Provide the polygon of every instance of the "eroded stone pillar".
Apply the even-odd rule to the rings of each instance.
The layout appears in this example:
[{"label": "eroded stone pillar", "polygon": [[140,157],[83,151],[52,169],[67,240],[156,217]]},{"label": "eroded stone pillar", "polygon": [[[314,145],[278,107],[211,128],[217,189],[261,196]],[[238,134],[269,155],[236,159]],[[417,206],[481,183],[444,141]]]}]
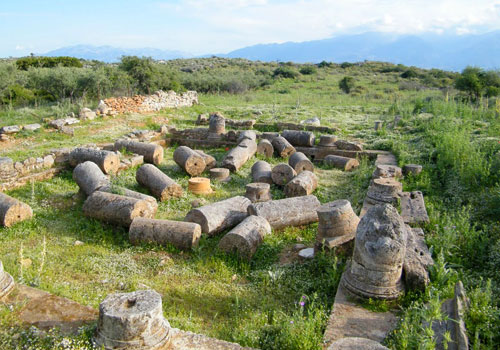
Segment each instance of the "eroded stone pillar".
[{"label": "eroded stone pillar", "polygon": [[0,260],[0,300],[6,296],[11,292],[15,285],[15,283],[11,275],[5,271],[4,271],[2,262]]},{"label": "eroded stone pillar", "polygon": [[338,200],[322,205],[317,211],[319,221],[318,228],[318,233],[316,239],[315,249],[319,249],[323,246],[330,248],[343,244],[353,239],[356,233],[356,230],[360,220],[358,216],[354,212],[349,201],[347,200]]}]

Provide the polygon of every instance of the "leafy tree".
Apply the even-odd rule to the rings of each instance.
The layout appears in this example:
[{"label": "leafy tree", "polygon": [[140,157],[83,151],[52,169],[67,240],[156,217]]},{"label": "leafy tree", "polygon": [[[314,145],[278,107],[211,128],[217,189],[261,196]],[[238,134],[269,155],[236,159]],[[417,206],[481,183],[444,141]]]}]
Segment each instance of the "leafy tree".
[{"label": "leafy tree", "polygon": [[301,74],[306,75],[311,75],[316,73],[317,71],[315,67],[313,66],[303,66],[299,71]]},{"label": "leafy tree", "polygon": [[324,60],[322,61],[317,65],[319,69],[320,68],[329,67],[333,66],[333,63],[332,62],[328,62]]},{"label": "leafy tree", "polygon": [[349,68],[353,66],[353,64],[349,62],[344,62],[339,66],[344,69]]},{"label": "leafy tree", "polygon": [[483,70],[478,67],[471,67],[469,66],[464,69],[461,74],[457,79],[455,83],[456,88],[469,94],[472,99],[477,100],[481,97],[484,86],[485,81],[483,77]]},{"label": "leafy tree", "polygon": [[418,72],[414,69],[412,67],[401,74],[401,77],[406,79],[415,78],[419,77],[419,76]]},{"label": "leafy tree", "polygon": [[140,93],[145,93],[150,94],[152,90],[156,89],[156,77],[157,69],[154,65],[152,59],[148,57],[144,57],[140,58],[136,56],[123,56],[119,65],[119,68],[123,70],[133,79],[135,86]]},{"label": "leafy tree", "polygon": [[30,68],[54,68],[59,66],[66,67],[71,67],[82,68],[83,66],[80,60],[76,58],[72,57],[65,56],[55,57],[38,57],[31,55],[33,56],[21,58],[16,61],[16,65],[19,70],[27,70]]},{"label": "leafy tree", "polygon": [[276,78],[276,77],[291,78],[293,79],[297,77],[298,76],[298,72],[288,66],[283,66],[276,68],[273,73],[273,77]]},{"label": "leafy tree", "polygon": [[354,78],[349,76],[345,76],[344,78],[340,80],[338,87],[347,94],[350,93],[353,88],[354,88],[355,84]]}]

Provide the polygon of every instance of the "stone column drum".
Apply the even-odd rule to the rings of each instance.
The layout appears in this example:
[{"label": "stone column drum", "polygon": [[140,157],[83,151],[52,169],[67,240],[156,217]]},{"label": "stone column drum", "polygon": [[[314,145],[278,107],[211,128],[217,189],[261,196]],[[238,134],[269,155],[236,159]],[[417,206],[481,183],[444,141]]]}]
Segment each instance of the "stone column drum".
[{"label": "stone column drum", "polygon": [[219,113],[215,113],[210,116],[209,123],[209,138],[216,137],[218,137],[225,132],[225,118]]},{"label": "stone column drum", "polygon": [[162,306],[162,300],[160,294],[151,290],[146,291],[138,291],[130,293],[119,293],[108,295],[100,305],[99,310],[99,319],[94,341],[96,347],[102,347],[107,350],[166,350],[170,343],[170,325],[163,315]]},{"label": "stone column drum", "polygon": [[394,207],[388,204],[374,206],[369,209],[360,222],[357,229],[353,257],[342,277],[341,283],[349,293],[356,297],[380,299],[395,299],[400,295],[404,288],[402,280],[402,274],[403,264],[406,252],[407,230],[402,218]]},{"label": "stone column drum", "polygon": [[315,249],[320,249],[325,244],[330,248],[340,245],[354,239],[360,219],[354,212],[349,201],[347,200],[337,200],[323,205],[317,209],[318,219],[319,219],[318,232],[316,239]]},{"label": "stone column drum", "polygon": [[11,292],[15,285],[14,281],[11,275],[8,273],[4,271],[2,262],[0,260],[0,300]]}]

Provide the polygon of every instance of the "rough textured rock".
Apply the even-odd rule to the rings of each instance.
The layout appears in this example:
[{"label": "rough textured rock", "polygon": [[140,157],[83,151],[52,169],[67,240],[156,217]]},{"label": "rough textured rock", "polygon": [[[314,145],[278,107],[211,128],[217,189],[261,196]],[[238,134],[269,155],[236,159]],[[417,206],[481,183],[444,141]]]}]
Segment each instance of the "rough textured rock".
[{"label": "rough textured rock", "polygon": [[115,174],[118,170],[120,163],[120,158],[116,153],[108,151],[95,149],[91,148],[86,148],[80,147],[72,150],[69,155],[69,163],[72,167],[76,167],[77,165],[86,161],[91,161],[98,165],[101,170],[106,174]]},{"label": "rough textured rock", "polygon": [[307,156],[304,153],[300,152],[295,152],[295,153],[291,155],[288,161],[288,163],[296,172],[298,174],[305,170],[312,172],[314,172],[314,166]]},{"label": "rough textured rock", "polygon": [[372,179],[381,178],[391,178],[389,177],[396,178],[400,178],[403,176],[401,168],[393,165],[381,164],[380,165],[376,165],[376,169],[374,171],[372,175]]},{"label": "rough textured rock", "polygon": [[210,169],[210,178],[213,180],[223,181],[228,179],[230,175],[230,173],[229,169],[225,168],[214,168]]},{"label": "rough textured rock", "polygon": [[306,196],[309,195],[315,191],[318,185],[318,178],[312,171],[304,170],[285,185],[284,190],[285,196],[288,197]]},{"label": "rough textured rock", "polygon": [[41,125],[37,123],[33,123],[35,124],[29,124],[24,126],[23,129],[23,130],[30,131],[30,132],[35,131],[41,128]]},{"label": "rough textured rock", "polygon": [[131,140],[122,139],[116,141],[114,145],[114,150],[120,151],[123,149],[133,153],[138,154],[143,156],[145,162],[154,164],[159,165],[162,161],[164,156],[164,152],[161,146],[149,143],[139,142]]},{"label": "rough textured rock", "polygon": [[321,124],[320,119],[318,117],[315,117],[311,118],[301,121],[300,124],[303,124],[313,126],[320,126]]},{"label": "rough textured rock", "polygon": [[79,187],[87,196],[91,195],[94,191],[99,190],[102,186],[110,185],[110,181],[106,176],[96,164],[90,161],[86,161],[77,165],[73,171],[73,180],[77,183]]},{"label": "rough textured rock", "polygon": [[406,248],[406,253],[403,266],[403,270],[406,288],[412,290],[424,290],[429,281],[428,267],[434,264],[431,254],[425,242],[424,233],[422,229],[418,228],[411,229],[411,228],[407,226],[408,232]]},{"label": "rough textured rock", "polygon": [[94,191],[85,201],[82,209],[85,216],[103,221],[112,224],[129,227],[135,217],[141,217],[152,218],[154,214],[151,212],[149,203],[147,201],[110,193],[98,191]]},{"label": "rough textured rock", "polygon": [[315,136],[313,132],[307,131],[288,130],[284,130],[282,133],[282,137],[283,137],[294,146],[296,146],[313,147],[315,143]]},{"label": "rough textured rock", "polygon": [[210,183],[210,179],[202,177],[195,177],[188,180],[188,189],[191,193],[200,195],[212,193],[211,185]]},{"label": "rough textured rock", "polygon": [[262,139],[259,143],[257,147],[257,153],[264,156],[268,158],[270,158],[272,157],[274,153],[274,149],[271,142],[270,141],[266,139]]},{"label": "rough textured rock", "polygon": [[271,227],[265,218],[257,216],[249,216],[225,235],[219,243],[219,249],[227,253],[236,253],[242,257],[250,259],[256,251],[259,245],[262,243],[264,236],[271,233]]},{"label": "rough textured rock", "polygon": [[400,195],[401,211],[401,215],[405,223],[412,224],[422,224],[429,223],[429,218],[425,206],[425,204],[422,192],[418,191],[411,192],[404,192]]},{"label": "rough textured rock", "polygon": [[184,331],[172,327],[171,332],[171,346],[173,350],[257,350],[247,347],[243,347],[238,344],[207,337],[207,336],[190,332]]},{"label": "rough textured rock", "polygon": [[158,207],[157,201],[154,197],[119,186],[109,184],[99,188],[98,190],[102,192],[117,194],[124,196],[133,198],[146,201],[148,205],[148,210],[151,214],[151,218],[156,214]]},{"label": "rough textured rock", "polygon": [[0,128],[0,134],[5,134],[10,135],[15,134],[21,131],[21,127],[17,125],[13,125],[9,126],[5,126]]},{"label": "rough textured rock", "polygon": [[219,112],[210,115],[209,120],[209,133],[211,134],[220,135],[224,133],[225,133],[225,119],[223,115]]},{"label": "rough textured rock", "polygon": [[380,178],[373,180],[367,192],[360,215],[361,218],[368,210],[370,208],[376,205],[381,205],[387,203],[393,205],[397,205],[399,202],[402,189],[402,184],[394,178]]},{"label": "rough textured rock", "polygon": [[396,299],[404,289],[402,281],[402,270],[406,252],[407,228],[397,211],[393,206],[386,204],[370,208],[360,221],[357,229],[353,257],[342,278],[342,284],[351,294],[363,298],[386,299]]},{"label": "rough textured rock", "polygon": [[191,176],[197,176],[201,174],[205,170],[206,166],[204,158],[190,148],[186,146],[179,146],[174,152],[173,156],[174,160],[178,166]]},{"label": "rough textured rock", "polygon": [[324,159],[324,163],[328,165],[344,171],[350,171],[358,167],[359,166],[359,162],[357,159],[345,157],[334,155],[327,155]]},{"label": "rough textured rock", "polygon": [[53,120],[49,122],[49,126],[50,126],[59,130],[63,129],[64,126],[76,124],[80,122],[78,119],[69,117],[71,118],[64,118]]},{"label": "rough textured rock", "polygon": [[272,199],[270,191],[270,185],[266,183],[251,183],[246,185],[246,192],[245,197],[246,197],[251,200],[252,203],[259,202],[263,202],[268,201]]},{"label": "rough textured rock", "polygon": [[167,220],[161,220],[142,218],[135,218],[132,223],[129,229],[129,239],[132,244],[138,244],[142,242],[150,243],[151,242],[164,245],[168,243],[179,249],[189,250],[198,245],[201,234],[201,226],[195,223]]},{"label": "rough textured rock", "polygon": [[289,165],[285,163],[280,163],[273,167],[272,171],[271,172],[271,176],[274,184],[278,185],[279,186],[284,186],[292,180],[297,174],[295,170]]},{"label": "rough textured rock", "polygon": [[315,254],[314,248],[306,248],[301,250],[300,250],[298,254],[298,257],[304,260],[306,260],[313,259]]},{"label": "rough textured rock", "polygon": [[226,229],[231,228],[238,224],[248,216],[247,210],[251,202],[248,198],[241,196],[237,196],[231,198],[193,209],[187,214],[184,221],[193,222],[198,224],[202,227],[202,232],[208,235],[213,235]]},{"label": "rough textured rock", "polygon": [[[323,205],[317,209],[317,213],[319,222],[318,227],[318,233],[316,237],[316,241],[315,248],[318,249],[325,245],[325,240],[330,239],[328,238],[338,239],[339,245],[354,239],[358,225],[360,220],[353,210],[349,201],[347,200],[337,200]],[[330,244],[327,248],[332,248]],[[331,244],[335,242],[327,242]]]},{"label": "rough textured rock", "polygon": [[363,147],[361,143],[355,141],[337,140],[335,143],[335,145],[338,149],[343,150],[362,151],[363,149]]},{"label": "rough textured rock", "polygon": [[392,165],[397,166],[398,164],[396,157],[392,153],[386,152],[387,153],[378,154],[376,160],[375,165],[383,165],[381,164]]},{"label": "rough textured rock", "polygon": [[255,132],[251,130],[243,130],[245,131],[241,131],[238,136],[237,143],[239,143],[244,140],[247,139],[251,140],[255,142],[256,142],[257,136]]},{"label": "rough textured rock", "polygon": [[283,137],[282,136],[278,136],[278,137],[273,138],[271,142],[274,149],[278,156],[283,158],[287,158],[292,155],[296,151],[294,147]]},{"label": "rough textured rock", "polygon": [[95,112],[88,108],[82,108],[79,113],[79,116],[78,116],[80,120],[91,120],[95,119],[97,115],[96,114]]},{"label": "rough textured rock", "polygon": [[15,224],[22,221],[29,219],[33,216],[33,212],[30,206],[22,202],[3,193],[0,193],[0,225],[6,227],[10,227]]},{"label": "rough textured rock", "polygon": [[11,275],[5,271],[4,270],[3,265],[1,260],[0,262],[0,300],[1,300],[5,297],[11,292],[15,285],[15,283]]},{"label": "rough textured rock", "polygon": [[222,167],[227,168],[232,172],[236,172],[249,160],[254,156],[257,151],[257,145],[255,141],[248,139],[244,139],[234,148],[229,151],[225,156],[222,161]]},{"label": "rough textured rock", "polygon": [[144,164],[136,171],[136,179],[138,183],[150,190],[154,197],[155,197],[161,201],[164,201],[174,197],[181,197],[183,193],[182,187],[152,164]]},{"label": "rough textured rock", "polygon": [[264,183],[273,184],[272,173],[271,165],[268,163],[264,161],[258,161],[252,166],[251,171],[253,182],[260,182]]},{"label": "rough textured rock", "polygon": [[313,195],[305,196],[289,198],[258,203],[251,204],[248,208],[248,215],[255,215],[264,217],[269,223],[273,229],[280,229],[289,226],[297,226],[306,225],[318,221],[316,210],[320,205],[319,200]]},{"label": "rough textured rock", "polygon": [[403,168],[403,173],[405,176],[410,175],[410,174],[414,176],[419,175],[422,171],[423,167],[421,165],[413,164],[405,164]]},{"label": "rough textured rock", "polygon": [[197,153],[204,159],[206,167],[205,166],[205,170],[209,170],[215,167],[216,165],[216,159],[212,156],[208,154],[201,150],[193,150]]},{"label": "rough textured rock", "polygon": [[265,139],[271,141],[271,143],[273,139],[279,136],[280,136],[278,132],[263,132],[260,136],[261,139]]},{"label": "rough textured rock", "polygon": [[375,341],[368,339],[364,338],[352,337],[346,337],[348,338],[343,338],[331,343],[327,350],[388,350],[390,349]]},{"label": "rough textured rock", "polygon": [[335,146],[335,142],[337,141],[337,136],[333,135],[321,135],[320,138],[318,145],[320,147],[331,147]]},{"label": "rough textured rock", "polygon": [[163,316],[161,295],[154,291],[150,290],[148,291],[138,291],[130,293],[119,293],[108,295],[99,307],[99,319],[94,340],[97,347],[103,346],[105,350],[124,349],[149,349],[153,350],[158,349],[165,349],[170,341],[170,326],[167,320]]}]

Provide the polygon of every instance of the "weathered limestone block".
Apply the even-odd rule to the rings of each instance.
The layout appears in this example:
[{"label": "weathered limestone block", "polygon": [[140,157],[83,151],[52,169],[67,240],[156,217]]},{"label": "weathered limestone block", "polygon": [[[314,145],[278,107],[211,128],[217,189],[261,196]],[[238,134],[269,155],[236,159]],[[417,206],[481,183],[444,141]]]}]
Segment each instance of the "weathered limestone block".
[{"label": "weathered limestone block", "polygon": [[246,192],[245,197],[246,197],[251,200],[251,203],[268,201],[272,199],[270,191],[270,185],[266,183],[251,183],[246,185]]},{"label": "weathered limestone block", "polygon": [[251,204],[248,208],[248,214],[260,216],[267,220],[273,229],[280,229],[289,226],[300,226],[319,221],[316,210],[320,207],[320,201],[313,195],[306,196],[296,197]]},{"label": "weathered limestone block", "polygon": [[98,189],[99,191],[104,192],[116,194],[137,199],[146,201],[148,205],[148,211],[150,212],[152,218],[156,214],[158,207],[157,201],[154,197],[138,192],[128,189],[124,187],[112,185],[113,184],[109,184],[103,186]]},{"label": "weathered limestone block", "polygon": [[10,227],[15,224],[22,221],[29,219],[33,216],[33,212],[30,206],[22,202],[3,193],[0,193],[0,225],[6,227]]},{"label": "weathered limestone block", "polygon": [[213,180],[223,181],[228,179],[230,175],[230,173],[229,169],[225,168],[214,168],[210,169],[210,178]]},{"label": "weathered limestone block", "polygon": [[162,161],[164,156],[164,152],[162,146],[158,145],[130,140],[124,139],[120,139],[115,142],[114,147],[115,150],[120,151],[124,149],[130,152],[141,155],[144,157],[145,162],[154,164],[159,165]]},{"label": "weathered limestone block", "polygon": [[275,151],[278,155],[278,156],[283,158],[287,158],[292,155],[296,151],[294,147],[283,137],[279,136],[272,139],[272,145]]},{"label": "weathered limestone block", "polygon": [[335,143],[335,145],[338,149],[343,150],[362,151],[363,149],[363,147],[361,143],[355,141],[337,140]]},{"label": "weathered limestone block", "polygon": [[82,108],[79,113],[79,116],[78,116],[80,120],[91,120],[95,119],[97,115],[96,114],[95,112],[88,108]]},{"label": "weathered limestone block", "polygon": [[261,139],[265,139],[271,141],[271,143],[273,139],[279,136],[280,136],[278,132],[263,132],[260,136]]},{"label": "weathered limestone block", "polygon": [[359,162],[357,159],[345,157],[334,155],[327,155],[324,159],[324,163],[328,165],[344,171],[350,171],[358,167],[359,166]]},{"label": "weathered limestone block", "polygon": [[170,342],[170,325],[163,315],[161,295],[154,291],[151,290],[147,291],[137,291],[130,293],[119,293],[108,295],[99,307],[99,319],[94,340],[96,347],[102,347],[106,350],[142,350],[140,349],[161,350],[166,349]]},{"label": "weathered limestone block", "polygon": [[264,183],[273,184],[272,175],[272,170],[270,164],[264,161],[258,161],[252,166],[251,171],[253,182],[260,182]]},{"label": "weathered limestone block", "polygon": [[268,158],[272,157],[273,153],[274,153],[274,149],[271,142],[270,141],[266,139],[262,139],[259,143],[257,147],[257,153],[262,155]]},{"label": "weathered limestone block", "polygon": [[17,125],[13,125],[9,126],[5,126],[0,128],[0,134],[5,134],[10,135],[15,134],[21,131],[21,127]]},{"label": "weathered limestone block", "polygon": [[370,207],[377,205],[386,204],[397,205],[399,202],[402,189],[402,184],[394,178],[379,178],[374,180],[373,180],[369,188],[361,211],[360,216],[361,217],[367,212]]},{"label": "weathered limestone block", "polygon": [[407,228],[397,211],[393,206],[386,204],[370,208],[360,221],[357,229],[353,257],[342,277],[341,284],[353,295],[362,298],[387,299],[396,299],[404,289],[402,278],[403,265],[406,254]]},{"label": "weathered limestone block", "polygon": [[129,229],[129,239],[132,244],[138,244],[142,242],[149,243],[157,243],[162,245],[171,244],[179,249],[189,250],[198,245],[201,235],[201,226],[195,223],[178,221],[150,219],[138,217],[134,219]]},{"label": "weathered limestone block", "polygon": [[403,166],[403,174],[406,176],[410,174],[415,176],[420,174],[421,173],[423,168],[421,165],[413,164],[407,164]]},{"label": "weathered limestone block", "polygon": [[202,177],[194,177],[188,180],[188,189],[191,193],[200,195],[212,193],[213,192],[211,188],[210,179]]},{"label": "weathered limestone block", "polygon": [[110,181],[106,176],[96,164],[90,161],[86,161],[77,165],[73,171],[73,180],[77,183],[79,187],[87,196],[91,195],[94,191],[99,190],[102,186],[110,185]]},{"label": "weathered limestone block", "polygon": [[72,167],[76,167],[77,165],[86,161],[91,161],[98,165],[101,170],[106,174],[114,174],[117,172],[120,165],[120,158],[116,153],[108,151],[101,150],[90,148],[85,148],[76,148],[71,151],[69,155],[69,162]]},{"label": "weathered limestone block", "polygon": [[180,146],[174,151],[173,158],[177,165],[187,173],[192,176],[197,176],[201,174],[205,170],[206,166],[204,158],[196,152],[186,146]]},{"label": "weathered limestone block", "polygon": [[35,124],[29,124],[24,126],[23,129],[24,130],[32,132],[37,130],[41,128],[41,125],[37,123],[33,123]]},{"label": "weathered limestone block", "polygon": [[289,165],[285,163],[281,163],[273,167],[271,174],[272,179],[274,183],[275,184],[279,186],[283,186],[290,182],[297,174],[295,170]]},{"label": "weathered limestone block", "polygon": [[282,133],[282,137],[283,137],[294,146],[296,146],[313,147],[315,143],[315,136],[313,132],[307,131],[288,130],[284,130]]},{"label": "weathered limestone block", "polygon": [[99,191],[94,191],[86,200],[83,205],[83,214],[88,217],[96,219],[113,224],[129,227],[135,217],[141,217],[152,218],[154,214],[151,210],[150,204],[146,200],[142,200],[130,197]]},{"label": "weathered limestone block", "polygon": [[412,290],[424,290],[430,281],[428,271],[429,266],[434,264],[431,254],[425,242],[424,233],[421,228],[416,228],[412,229],[407,225],[408,235],[406,247],[406,254],[403,266],[403,270],[406,288]]},{"label": "weathered limestone block", "polygon": [[356,337],[347,337],[338,340],[330,344],[327,350],[390,350],[378,342],[369,339]]},{"label": "weathered limestone block", "polygon": [[5,271],[4,270],[3,265],[1,260],[0,262],[0,300],[7,296],[12,290],[14,288],[15,284],[15,283],[11,275]]},{"label": "weathered limestone block", "polygon": [[219,112],[217,112],[209,116],[209,133],[211,134],[220,135],[225,133],[225,119],[223,115]]},{"label": "weathered limestone block", "polygon": [[380,164],[382,165],[376,165],[376,169],[374,171],[372,175],[372,179],[381,178],[390,178],[388,177],[397,178],[402,178],[403,174],[401,168],[393,165]]},{"label": "weathered limestone block", "polygon": [[155,197],[161,201],[164,201],[174,197],[177,198],[182,196],[183,192],[182,187],[152,164],[144,164],[136,171],[136,179],[138,183],[150,190],[154,197]]},{"label": "weathered limestone block", "polygon": [[[349,201],[347,200],[337,200],[323,205],[317,209],[317,213],[319,221],[318,228],[318,232],[316,239],[315,249],[319,249],[323,246],[330,248],[343,244],[354,239],[360,219],[354,212]],[[326,241],[327,239],[333,239],[327,242]]]},{"label": "weathered limestone block", "polygon": [[312,172],[314,172],[314,166],[313,164],[305,154],[301,152],[296,152],[290,156],[288,163],[296,172],[298,174],[305,170]]},{"label": "weathered limestone block", "polygon": [[405,223],[410,224],[420,224],[429,223],[429,218],[425,206],[423,195],[421,191],[414,191],[412,192],[404,192],[400,195],[401,205],[401,215]]},{"label": "weathered limestone block", "polygon": [[309,195],[317,189],[318,183],[318,178],[312,171],[304,170],[285,185],[284,192],[286,197],[290,197],[305,196]]},{"label": "weathered limestone block", "polygon": [[250,159],[254,156],[257,151],[257,145],[255,141],[248,139],[244,139],[234,148],[227,153],[222,161],[222,167],[227,168],[232,172],[236,172]]},{"label": "weathered limestone block", "polygon": [[7,157],[0,157],[0,182],[9,182],[16,179],[18,171],[14,168],[14,164],[12,159]]},{"label": "weathered limestone block", "polygon": [[215,167],[216,165],[216,159],[212,156],[208,154],[201,150],[193,150],[197,153],[204,159],[205,163],[205,170],[209,170]]},{"label": "weathered limestone block", "polygon": [[335,142],[337,141],[337,136],[333,135],[321,135],[320,138],[318,145],[320,147],[331,147],[335,146]]},{"label": "weathered limestone block", "polygon": [[242,257],[249,259],[253,256],[259,246],[262,242],[265,236],[271,233],[271,227],[265,218],[251,215],[246,218],[223,237],[219,243],[219,249],[227,253],[236,253]]},{"label": "weathered limestone block", "polygon": [[198,224],[202,227],[202,232],[210,236],[229,228],[233,227],[241,222],[248,216],[247,210],[251,202],[248,198],[241,196],[237,196],[231,198],[193,209],[187,214],[184,221],[193,222]]},{"label": "weathered limestone block", "polygon": [[251,140],[255,142],[256,142],[257,136],[255,132],[256,131],[248,130],[243,130],[245,131],[241,131],[238,136],[237,143],[239,143],[244,140],[247,139]]}]

